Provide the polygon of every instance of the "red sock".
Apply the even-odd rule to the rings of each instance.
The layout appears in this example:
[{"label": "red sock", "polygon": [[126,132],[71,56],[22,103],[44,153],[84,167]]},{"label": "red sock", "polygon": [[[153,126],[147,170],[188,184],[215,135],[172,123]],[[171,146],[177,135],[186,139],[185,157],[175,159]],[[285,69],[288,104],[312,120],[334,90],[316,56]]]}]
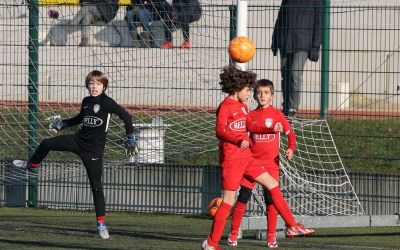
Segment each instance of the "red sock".
[{"label": "red sock", "polygon": [[274,205],[268,205],[267,208],[267,234],[275,234],[277,226],[278,215],[278,211],[276,209]]},{"label": "red sock", "polygon": [[248,205],[242,202],[238,201],[237,201],[234,209],[232,214],[231,225],[231,229],[230,233],[233,234],[238,234],[241,222],[245,212],[247,206]]},{"label": "red sock", "polygon": [[98,216],[96,217],[97,221],[97,222],[102,223],[106,222],[105,221],[105,216]]},{"label": "red sock", "polygon": [[232,206],[224,202],[223,202],[218,209],[214,217],[212,226],[211,231],[208,237],[208,244],[215,247],[218,246],[220,240],[222,236],[223,232],[226,222],[226,220],[229,214],[232,207]]},{"label": "red sock", "polygon": [[270,190],[271,197],[275,206],[275,207],[285,222],[287,226],[291,227],[293,226],[297,226],[297,224],[294,219],[290,209],[280,190],[279,186],[276,187]]}]

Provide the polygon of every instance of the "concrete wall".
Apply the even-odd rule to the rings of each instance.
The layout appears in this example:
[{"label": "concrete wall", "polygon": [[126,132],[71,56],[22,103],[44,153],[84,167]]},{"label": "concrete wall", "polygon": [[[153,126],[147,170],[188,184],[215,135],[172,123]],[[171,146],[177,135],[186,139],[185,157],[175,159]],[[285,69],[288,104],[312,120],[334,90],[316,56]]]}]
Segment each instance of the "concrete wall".
[{"label": "concrete wall", "polygon": [[[124,12],[122,7],[115,20],[107,26],[92,26],[91,47],[78,47],[81,32],[75,31],[68,35],[67,45],[55,47],[47,45],[39,46],[40,100],[54,102],[79,102],[87,94],[83,86],[83,79],[90,70],[99,69],[107,72],[111,80],[110,95],[120,102],[130,106],[157,105],[170,107],[190,106],[215,107],[223,97],[219,90],[218,79],[219,69],[229,63],[226,49],[229,39],[229,13],[227,7],[215,7],[205,6],[202,20],[191,25],[193,49],[187,50],[174,49],[164,50],[153,48],[137,48],[131,46],[127,28],[123,20]],[[399,33],[397,28],[400,21],[398,7],[374,8],[342,7],[350,5],[349,1],[333,1],[331,19],[331,62],[330,71],[331,109],[358,109],[354,106],[350,106],[350,93],[362,93],[363,97],[375,100],[384,100],[398,107],[399,99],[398,69],[399,65]],[[0,87],[2,100],[27,100],[27,62],[28,20],[25,6],[1,6],[0,11],[0,36],[1,50]],[[280,105],[280,82],[279,59],[273,56],[269,48],[272,31],[278,8],[269,6],[264,8],[254,7],[250,8],[249,25],[249,35],[255,42],[258,49],[255,57],[247,67],[256,71],[260,77],[273,79],[277,89],[276,106]],[[307,62],[305,70],[302,103],[302,108],[319,109],[320,73],[320,63]],[[58,7],[45,6],[40,8],[39,32],[40,40],[44,39],[49,30],[55,23],[72,18],[79,8],[62,6]],[[48,8],[58,8],[61,13],[60,20],[55,22],[47,17]],[[175,44],[179,46],[182,41],[182,34],[179,30],[173,34]],[[395,4],[395,1],[379,1],[380,4]],[[358,4],[367,5],[375,1],[362,1]],[[279,5],[279,1],[272,1],[267,3]],[[358,3],[351,1],[352,6]]]}]

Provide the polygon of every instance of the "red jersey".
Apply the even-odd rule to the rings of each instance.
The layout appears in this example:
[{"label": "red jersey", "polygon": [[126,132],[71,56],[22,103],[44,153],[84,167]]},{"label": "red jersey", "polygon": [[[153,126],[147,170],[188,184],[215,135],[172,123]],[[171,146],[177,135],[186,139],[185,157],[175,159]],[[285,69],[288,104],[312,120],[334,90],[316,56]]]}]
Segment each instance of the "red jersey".
[{"label": "red jersey", "polygon": [[220,104],[217,110],[216,133],[217,138],[219,139],[220,160],[221,164],[224,160],[233,160],[251,158],[252,154],[249,148],[241,149],[240,145],[243,140],[251,141],[246,131],[246,117],[249,111],[247,105],[241,102],[232,99],[227,97]]},{"label": "red jersey", "polygon": [[[280,133],[267,134],[265,133],[259,133],[259,131],[253,131],[250,129],[250,137],[252,141],[252,146],[251,150],[254,156],[259,162],[265,166],[271,166],[271,163],[275,162],[274,166],[279,168],[279,159],[280,137]],[[291,127],[289,123],[282,112],[272,106],[265,108],[258,108],[253,111],[249,113],[249,120],[255,125],[260,127],[265,126],[268,128],[273,128],[278,121],[283,125],[283,129],[284,133],[288,136],[288,146],[294,153],[296,146],[296,136]]]}]

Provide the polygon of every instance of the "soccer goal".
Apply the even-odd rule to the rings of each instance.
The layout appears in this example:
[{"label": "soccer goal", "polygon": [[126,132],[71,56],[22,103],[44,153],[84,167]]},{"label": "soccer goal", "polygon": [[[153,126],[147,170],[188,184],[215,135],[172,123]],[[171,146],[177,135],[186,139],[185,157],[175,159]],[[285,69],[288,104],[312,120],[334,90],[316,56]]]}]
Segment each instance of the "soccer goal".
[{"label": "soccer goal", "polygon": [[[290,118],[292,128],[297,136],[297,149],[293,160],[289,161],[284,157],[287,146],[287,138],[281,135],[281,149],[280,166],[281,170],[280,185],[282,191],[297,220],[301,221],[310,227],[359,226],[364,226],[369,219],[369,216],[362,216],[364,212],[362,207],[344,167],[334,141],[328,124],[326,120]],[[252,199],[249,204],[248,217],[243,220],[242,227],[243,230],[250,229],[265,229],[266,224],[266,220],[263,216],[266,210],[263,195],[263,191],[261,187],[257,187],[253,192]],[[285,228],[285,224],[281,220],[278,227]]]},{"label": "soccer goal", "polygon": [[[329,126],[326,120],[302,119],[290,119],[292,127],[297,137],[297,148],[293,160],[289,161],[284,157],[284,153],[287,146],[287,138],[281,135],[281,155],[280,159],[281,175],[281,180],[280,185],[283,192],[295,215],[326,216],[356,215],[363,214],[363,209],[360,203],[344,167],[329,128]],[[254,194],[253,204],[260,204],[259,211],[264,213],[265,211],[263,204],[262,189],[257,189]],[[257,209],[253,209],[253,213],[256,213]]]}]

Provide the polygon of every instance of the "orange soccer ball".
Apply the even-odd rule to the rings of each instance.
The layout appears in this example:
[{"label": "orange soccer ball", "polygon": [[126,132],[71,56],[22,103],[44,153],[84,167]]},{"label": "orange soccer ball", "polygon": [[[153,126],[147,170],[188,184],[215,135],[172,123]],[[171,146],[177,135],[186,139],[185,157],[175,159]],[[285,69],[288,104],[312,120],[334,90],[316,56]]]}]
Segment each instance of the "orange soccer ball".
[{"label": "orange soccer ball", "polygon": [[231,40],[229,45],[228,52],[230,56],[233,61],[241,63],[245,63],[251,60],[255,54],[256,50],[254,43],[248,38],[243,36],[239,36]]},{"label": "orange soccer ball", "polygon": [[208,206],[208,213],[211,217],[215,217],[214,216],[216,213],[219,207],[222,203],[223,199],[221,197],[217,197],[217,198],[212,199]]}]

